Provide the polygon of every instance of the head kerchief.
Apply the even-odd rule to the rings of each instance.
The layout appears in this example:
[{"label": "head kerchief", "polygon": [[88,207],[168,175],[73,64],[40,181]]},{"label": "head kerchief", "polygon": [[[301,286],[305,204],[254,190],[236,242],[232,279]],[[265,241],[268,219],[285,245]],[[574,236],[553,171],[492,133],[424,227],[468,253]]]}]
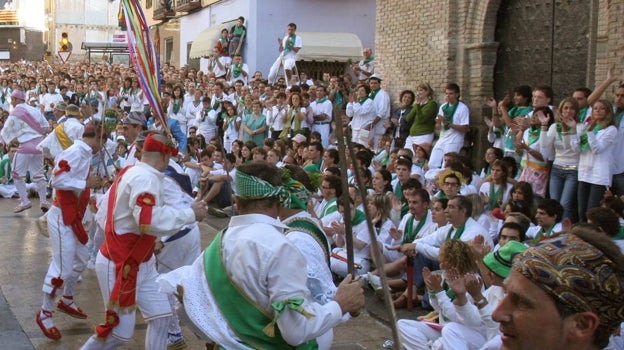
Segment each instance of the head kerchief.
[{"label": "head kerchief", "polygon": [[573,234],[566,234],[544,241],[528,249],[514,259],[513,270],[519,272],[546,292],[559,302],[576,312],[592,312],[598,315],[600,319],[600,327],[610,334],[618,328],[624,319],[624,279],[621,272],[617,272],[617,264],[596,247]]},{"label": "head kerchief", "polygon": [[236,173],[236,188],[237,197],[244,199],[261,199],[274,197],[278,198],[283,202],[287,194],[283,186],[275,186],[264,180],[254,176],[250,175],[238,170]]}]

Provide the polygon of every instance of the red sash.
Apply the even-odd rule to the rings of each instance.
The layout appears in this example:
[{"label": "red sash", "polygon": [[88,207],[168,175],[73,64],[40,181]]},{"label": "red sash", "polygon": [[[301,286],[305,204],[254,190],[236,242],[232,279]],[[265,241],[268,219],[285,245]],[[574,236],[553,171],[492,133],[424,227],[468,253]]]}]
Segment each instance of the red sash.
[{"label": "red sash", "polygon": [[132,165],[121,170],[110,189],[107,207],[107,216],[105,228],[105,240],[100,250],[103,255],[114,262],[116,279],[110,295],[106,313],[106,323],[96,326],[96,332],[99,338],[106,338],[118,323],[119,319],[117,313],[113,308],[117,307],[121,310],[135,307],[136,298],[136,282],[140,264],[149,260],[152,256],[156,237],[146,234],[127,233],[122,235],[117,235],[114,229],[114,213],[117,187],[121,178]]},{"label": "red sash", "polygon": [[85,230],[82,222],[90,197],[90,189],[86,187],[78,199],[73,191],[56,189],[56,195],[54,201],[54,205],[60,208],[64,224],[71,227],[79,242],[84,245],[88,240],[88,236]]}]

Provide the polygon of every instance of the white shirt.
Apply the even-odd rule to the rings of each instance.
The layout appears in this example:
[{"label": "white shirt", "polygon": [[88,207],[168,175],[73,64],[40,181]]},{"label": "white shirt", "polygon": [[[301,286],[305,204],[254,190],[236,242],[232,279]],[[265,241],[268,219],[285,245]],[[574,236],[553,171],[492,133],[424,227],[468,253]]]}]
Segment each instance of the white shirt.
[{"label": "white shirt", "polygon": [[613,148],[616,144],[616,138],[618,134],[618,129],[614,126],[610,126],[600,130],[595,134],[594,132],[587,132],[589,147],[586,151],[581,150],[580,154],[578,172],[578,180],[597,185],[610,186],[612,179],[612,173],[614,165],[613,156]]},{"label": "white shirt", "polygon": [[62,161],[66,161],[70,167],[70,171],[63,171],[52,177],[51,182],[52,187],[56,189],[66,190],[80,192],[85,190],[86,186],[86,181],[89,174],[93,149],[81,140],[75,140],[74,144],[59,154],[53,173],[57,173],[59,170],[59,163]]},{"label": "white shirt", "polygon": [[[428,259],[438,261],[439,249],[446,239],[450,230],[454,227],[450,224],[447,224],[429,235],[426,236],[415,241],[417,253],[422,254]],[[485,243],[492,245],[492,241],[488,231],[479,224],[473,218],[468,218],[465,224],[464,232],[462,234],[459,239],[465,242],[469,242],[478,235],[482,235],[485,239]],[[451,235],[451,240],[457,230],[453,228],[453,232]]]},{"label": "white shirt", "polygon": [[[456,110],[453,116],[452,124],[457,125],[469,125],[470,112],[468,106],[464,103],[458,100],[458,105]],[[463,143],[465,134],[449,127],[447,131],[443,129],[440,133],[440,137],[438,141],[439,142]],[[445,103],[439,107],[438,115],[444,115],[443,108],[449,103]]]}]

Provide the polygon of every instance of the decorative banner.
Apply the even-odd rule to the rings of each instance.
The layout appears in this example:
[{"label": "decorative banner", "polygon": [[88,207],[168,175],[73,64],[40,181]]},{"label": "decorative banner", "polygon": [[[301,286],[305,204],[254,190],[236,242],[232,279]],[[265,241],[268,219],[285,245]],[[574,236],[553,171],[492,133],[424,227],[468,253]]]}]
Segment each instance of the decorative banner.
[{"label": "decorative banner", "polygon": [[159,55],[155,48],[149,33],[149,28],[144,14],[141,8],[138,0],[122,0],[120,6],[122,6],[123,12],[121,17],[125,20],[125,25],[127,29],[127,34],[128,46],[132,63],[137,74],[139,83],[148,102],[151,107],[152,113],[156,120],[160,122],[164,130],[170,133],[166,119],[166,113],[162,105]]},{"label": "decorative banner", "polygon": [[60,59],[62,64],[66,63],[71,55],[71,51],[58,51],[57,53]]}]

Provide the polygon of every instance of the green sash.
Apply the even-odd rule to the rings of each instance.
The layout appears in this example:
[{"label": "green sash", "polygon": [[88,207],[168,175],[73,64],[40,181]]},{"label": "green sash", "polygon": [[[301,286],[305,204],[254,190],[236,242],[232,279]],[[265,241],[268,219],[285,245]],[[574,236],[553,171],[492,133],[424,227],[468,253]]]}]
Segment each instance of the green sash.
[{"label": "green sash", "polygon": [[221,241],[224,232],[222,229],[204,252],[204,261],[205,275],[212,293],[219,308],[226,319],[230,327],[246,346],[258,349],[319,349],[315,339],[295,347],[289,345],[282,337],[279,329],[275,327],[273,336],[267,335],[266,328],[274,324],[286,307],[293,309],[301,308],[302,298],[293,299],[282,302],[277,302],[273,304],[276,314],[275,318],[263,310],[245,295],[242,290],[228,275],[222,262]]},{"label": "green sash", "polygon": [[297,218],[292,221],[285,224],[292,229],[286,230],[284,234],[287,235],[292,232],[297,231],[303,232],[308,234],[314,238],[318,242],[322,249],[325,254],[327,265],[328,263],[328,267],[330,263],[330,259],[329,243],[325,234],[325,233],[320,230],[317,225],[313,223],[310,219],[304,218]]},{"label": "green sash", "polygon": [[[589,149],[589,142],[587,134],[587,130],[581,134],[580,139],[580,149],[581,151],[585,151]],[[596,136],[597,134],[602,128],[603,127],[599,124],[598,124],[594,127],[593,132]]]}]

